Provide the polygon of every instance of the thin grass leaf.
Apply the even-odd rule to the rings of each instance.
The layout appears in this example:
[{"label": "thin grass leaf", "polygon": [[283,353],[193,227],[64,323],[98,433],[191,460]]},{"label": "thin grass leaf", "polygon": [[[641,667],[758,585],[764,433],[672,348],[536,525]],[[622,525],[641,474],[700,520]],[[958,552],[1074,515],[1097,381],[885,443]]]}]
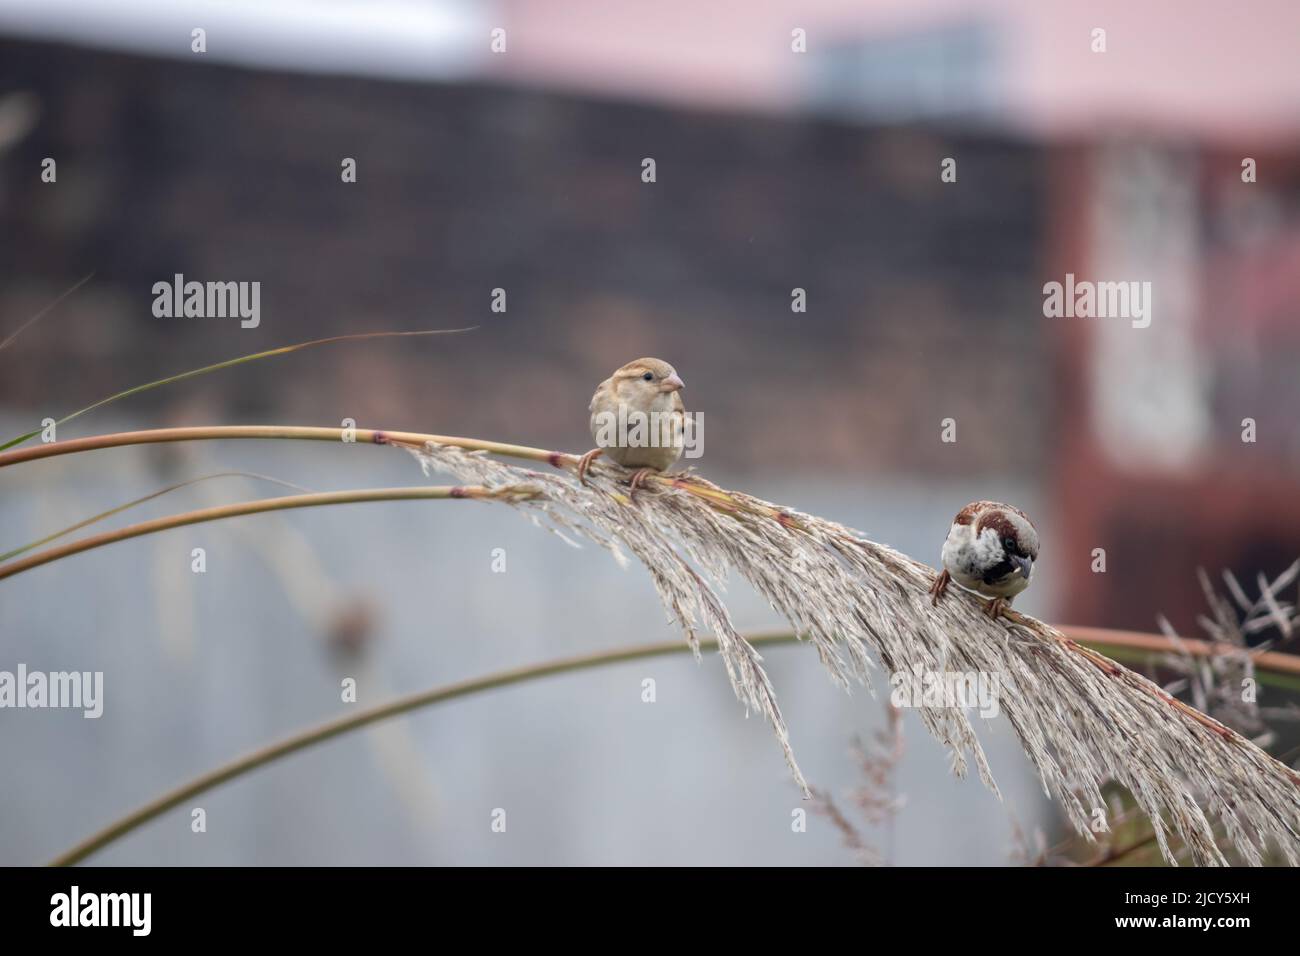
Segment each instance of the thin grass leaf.
[{"label": "thin grass leaf", "polygon": [[226,477],[241,477],[269,482],[293,490],[309,494],[310,489],[272,477],[255,473],[238,471],[229,471],[206,475],[173,484],[88,518],[34,541],[4,553],[0,555],[0,563],[44,545],[103,520],[126,511],[139,505],[163,496],[171,492],[209,480]]},{"label": "thin grass leaf", "polygon": [[26,330],[37,323],[62,302],[90,280],[96,274],[92,271],[21,325],[13,332],[0,342],[0,351],[2,351],[22,334]]},{"label": "thin grass leaf", "polygon": [[[453,334],[475,330],[478,326],[455,329],[361,333],[328,337],[294,344],[234,358],[133,387],[116,393],[71,413],[56,421],[55,425],[62,425],[92,411],[119,400],[170,384],[255,361],[291,353],[311,347],[343,342],[382,338],[407,337]],[[0,445],[0,452],[22,444],[39,435],[43,429],[36,429]]]}]

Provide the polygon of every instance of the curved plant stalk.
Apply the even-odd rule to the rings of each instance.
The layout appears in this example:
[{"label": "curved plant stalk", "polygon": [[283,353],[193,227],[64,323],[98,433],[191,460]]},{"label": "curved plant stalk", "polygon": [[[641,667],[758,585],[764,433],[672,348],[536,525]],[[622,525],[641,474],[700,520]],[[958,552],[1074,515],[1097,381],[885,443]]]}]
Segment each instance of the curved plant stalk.
[{"label": "curved plant stalk", "polygon": [[[129,446],[207,440],[298,440],[397,446],[416,452],[431,444],[548,464],[559,469],[576,470],[581,455],[474,438],[390,430],[320,426],[253,425],[249,426],[195,426],[113,433],[48,443],[23,449],[0,450],[0,468],[51,457]],[[721,512],[772,518],[788,528],[800,528],[797,519],[789,513],[745,496],[735,496],[716,486],[681,476],[651,474],[646,476],[644,483],[688,492]]]},{"label": "curved plant stalk", "polygon": [[578,456],[536,448],[475,439],[410,432],[358,428],[350,431],[336,427],[257,425],[253,426],[201,426],[143,430],[99,435],[48,443],[23,449],[0,451],[0,468],[35,460],[110,448],[203,440],[295,440],[337,442],[353,439],[358,444],[386,445],[391,444],[420,447],[429,442],[527,460],[550,463],[560,467],[577,464]]},{"label": "curved plant stalk", "polygon": [[206,475],[173,484],[156,491],[95,515],[27,544],[0,554],[0,563],[6,561],[86,527],[172,492],[206,481],[226,477],[240,477],[270,482],[292,490],[309,493],[309,489],[272,477],[255,473],[238,471],[230,471]]},{"label": "curved plant stalk", "polygon": [[[144,522],[76,541],[59,549],[60,553],[48,552],[35,556],[25,567],[0,566],[0,580],[36,566],[122,541],[180,527],[234,517],[300,508],[380,501],[446,499],[507,500],[519,501],[535,496],[532,489],[522,486],[506,490],[489,490],[480,486],[435,486],[369,489],[321,493],[307,492],[299,486],[268,476],[239,471],[210,474],[178,483],[89,518],[22,547],[0,555],[1,562],[91,524],[168,493],[204,481],[224,477],[256,478],[306,492],[302,494],[206,508]],[[1152,655],[1178,649],[1193,657],[1211,658],[1225,649],[1210,641],[1184,637],[1178,646],[1162,635],[1085,626],[1061,625],[1060,631],[1075,642],[1093,649],[1104,650],[1117,659],[1140,661]],[[1300,656],[1274,651],[1255,651],[1250,654],[1264,684],[1300,691]],[[510,448],[487,442],[475,443]]]},{"label": "curved plant stalk", "polygon": [[[1227,651],[1240,653],[1240,648],[1199,639],[1184,638],[1177,645],[1164,635],[1081,626],[1061,626],[1060,630],[1078,643],[1100,650],[1119,660],[1142,661],[1154,654],[1184,652],[1189,656],[1199,658],[1212,658]],[[1300,692],[1300,656],[1283,652],[1250,650],[1249,656],[1260,673],[1259,678],[1261,683]]]},{"label": "curved plant stalk", "polygon": [[[416,452],[431,444],[548,464],[559,469],[576,470],[581,456],[563,452],[474,438],[389,430],[319,426],[252,425],[248,426],[196,426],[145,430],[97,435],[0,452],[0,468],[47,458],[119,447],[204,440],[299,440],[395,446]],[[745,496],[733,495],[719,487],[684,476],[649,474],[643,483],[685,491],[721,512],[771,518],[787,528],[801,528],[798,520],[790,513]]]},{"label": "curved plant stalk", "polygon": [[[116,393],[71,413],[56,421],[55,426],[62,425],[87,413],[121,399],[174,383],[258,360],[292,353],[304,349],[322,345],[381,338],[427,336],[471,331],[477,326],[458,329],[361,333],[335,336],[303,342],[245,355],[181,373],[130,388]],[[41,434],[42,429],[36,429],[0,445],[0,452],[22,444]]]},{"label": "curved plant stalk", "polygon": [[471,486],[406,487],[350,490],[289,496],[212,507],[155,519],[106,532],[42,551],[23,559],[0,566],[0,580],[66,557],[129,539],[180,527],[229,518],[275,511],[330,505],[399,500],[492,499],[522,500],[534,493],[528,488],[493,489]]},{"label": "curved plant stalk", "polygon": [[[369,725],[447,701],[536,679],[648,658],[686,653],[690,647],[677,640],[605,651],[516,668],[423,691],[319,724],[249,753],[201,775],[156,798],[105,827],[50,862],[51,867],[76,864],[156,818],[196,796],[289,755]],[[1169,651],[1176,645],[1162,636],[1091,628],[1065,629],[1077,639],[1111,647]],[[747,635],[748,642],[755,646],[792,645],[801,640],[793,631]],[[1300,673],[1300,658],[1273,653],[1268,664],[1284,666],[1273,658],[1285,658],[1285,669]],[[1214,647],[1205,641],[1186,640],[1182,643],[1194,654],[1211,654]],[[719,649],[716,640],[701,640],[700,647],[705,650]],[[1260,662],[1261,671],[1269,666]]]},{"label": "curved plant stalk", "polygon": [[[517,668],[416,693],[312,727],[225,764],[161,796],[111,824],[51,861],[50,866],[64,866],[77,863],[169,810],[204,792],[288,755],[374,723],[446,701],[539,678],[647,658],[685,653],[690,648],[678,640],[600,652]],[[753,636],[750,641],[758,645],[794,644],[798,638],[792,633]],[[701,647],[716,648],[716,642],[701,641]]]},{"label": "curved plant stalk", "polygon": [[[39,554],[18,565],[0,565],[0,580],[56,560],[123,541],[185,526],[248,515],[312,507],[382,501],[459,499],[521,501],[537,496],[534,489],[521,485],[503,489],[490,489],[480,486],[426,486],[354,490],[286,496],[211,507],[150,520],[83,539]],[[1193,657],[1210,658],[1223,651],[1223,647],[1209,641],[1185,637],[1178,646],[1162,635],[1084,626],[1061,625],[1059,629],[1068,638],[1091,649],[1105,650],[1116,658],[1139,662],[1154,654],[1180,650]],[[292,488],[299,487],[272,477],[243,472],[227,472],[208,475],[178,483],[87,519],[44,538],[0,556],[3,561],[76,530],[177,489],[211,479],[236,476],[257,478]],[[1274,651],[1250,652],[1262,683],[1300,691],[1300,656]]]}]

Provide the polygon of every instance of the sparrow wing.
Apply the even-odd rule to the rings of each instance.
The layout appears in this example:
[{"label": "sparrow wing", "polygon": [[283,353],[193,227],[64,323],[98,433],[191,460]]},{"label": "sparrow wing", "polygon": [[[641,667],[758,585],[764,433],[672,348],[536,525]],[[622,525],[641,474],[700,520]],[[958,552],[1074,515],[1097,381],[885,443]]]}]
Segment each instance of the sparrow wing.
[{"label": "sparrow wing", "polygon": [[611,384],[611,379],[605,379],[597,388],[589,404],[589,411],[594,413],[603,402],[603,398],[608,395]]}]

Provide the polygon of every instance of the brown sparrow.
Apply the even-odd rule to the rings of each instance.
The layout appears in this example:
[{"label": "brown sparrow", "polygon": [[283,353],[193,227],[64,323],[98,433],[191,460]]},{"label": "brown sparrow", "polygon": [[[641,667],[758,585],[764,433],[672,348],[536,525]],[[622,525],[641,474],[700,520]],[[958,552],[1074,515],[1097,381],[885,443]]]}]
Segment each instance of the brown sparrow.
[{"label": "brown sparrow", "polygon": [[967,505],[956,516],[941,551],[942,570],[930,590],[933,604],[937,604],[951,580],[968,589],[990,598],[984,612],[995,619],[1009,607],[1013,598],[1028,587],[1033,563],[1038,556],[1039,542],[1036,530],[1026,515],[1015,507],[992,501],[978,501]]},{"label": "brown sparrow", "polygon": [[682,454],[685,411],[680,392],[685,385],[671,365],[657,358],[640,358],[621,367],[597,387],[590,404],[590,429],[597,446],[580,459],[577,472],[581,483],[593,459],[604,454],[623,467],[636,469],[629,488],[632,494],[651,471],[664,471],[673,465]]}]

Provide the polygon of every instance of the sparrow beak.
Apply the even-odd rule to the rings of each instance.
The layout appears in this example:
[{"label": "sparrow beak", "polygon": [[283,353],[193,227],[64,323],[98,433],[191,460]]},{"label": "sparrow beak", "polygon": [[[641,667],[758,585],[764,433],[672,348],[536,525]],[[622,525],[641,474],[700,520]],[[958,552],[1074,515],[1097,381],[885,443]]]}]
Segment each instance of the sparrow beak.
[{"label": "sparrow beak", "polygon": [[672,392],[684,388],[684,383],[680,377],[674,373],[664,379],[661,388],[664,392]]},{"label": "sparrow beak", "polygon": [[1027,582],[1030,578],[1032,569],[1032,559],[1016,555],[1011,557],[1011,561],[1020,571],[1023,577]]}]

